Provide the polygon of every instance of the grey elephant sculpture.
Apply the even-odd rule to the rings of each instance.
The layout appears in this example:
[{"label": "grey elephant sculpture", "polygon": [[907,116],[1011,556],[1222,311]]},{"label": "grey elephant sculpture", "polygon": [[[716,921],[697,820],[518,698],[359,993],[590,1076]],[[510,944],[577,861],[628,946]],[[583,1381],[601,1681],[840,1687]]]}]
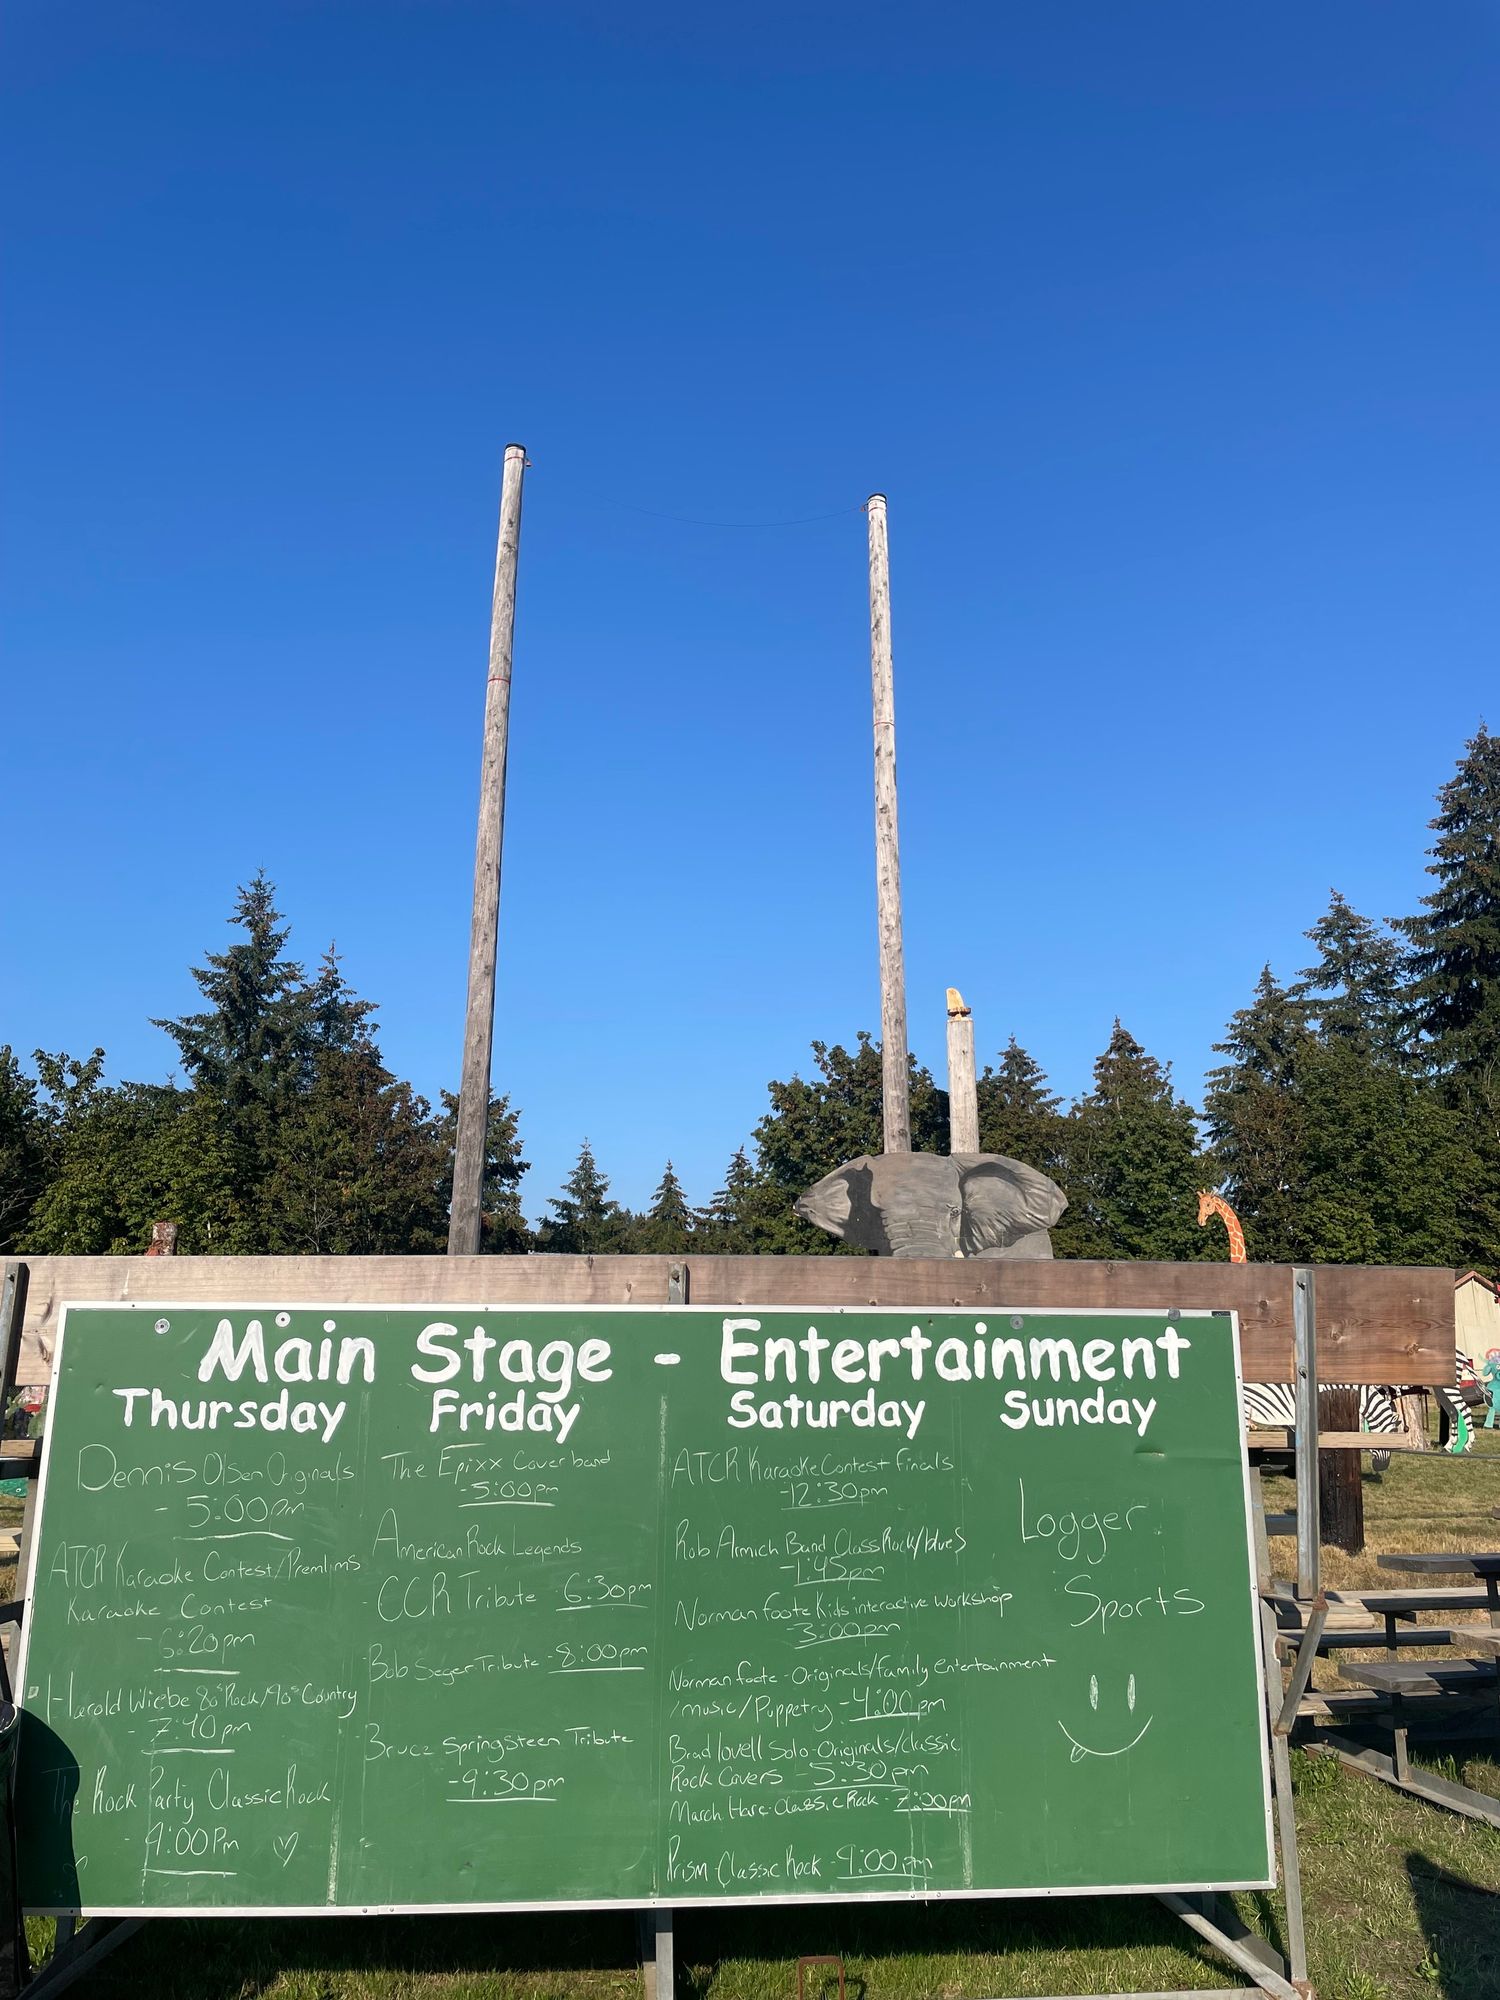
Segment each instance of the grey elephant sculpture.
[{"label": "grey elephant sculpture", "polygon": [[862,1156],[839,1166],[799,1197],[794,1206],[797,1216],[860,1248],[900,1258],[1050,1259],[1053,1253],[1048,1230],[1068,1207],[1065,1195],[1050,1178],[1016,1160],[985,1153],[948,1155],[914,1153]]}]

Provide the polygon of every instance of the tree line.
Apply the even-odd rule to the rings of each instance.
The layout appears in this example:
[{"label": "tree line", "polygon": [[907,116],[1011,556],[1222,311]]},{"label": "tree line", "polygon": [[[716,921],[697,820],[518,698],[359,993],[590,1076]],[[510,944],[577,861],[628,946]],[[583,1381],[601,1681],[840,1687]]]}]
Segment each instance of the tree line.
[{"label": "tree line", "polygon": [[[1308,933],[1311,963],[1285,981],[1265,967],[1247,1004],[1229,1020],[1198,1110],[1118,1019],[1085,1093],[1065,1107],[1036,1060],[1013,1038],[979,1077],[980,1146],[1038,1167],[1061,1183],[1071,1205],[1053,1235],[1058,1256],[1198,1260],[1227,1255],[1223,1230],[1197,1227],[1196,1192],[1213,1186],[1238,1210],[1254,1259],[1500,1266],[1500,740],[1481,726],[1439,795],[1427,870],[1434,882],[1417,915],[1385,921],[1360,915],[1338,892]],[[158,1022],[178,1047],[180,1076],[162,1083],[107,1083],[103,1048],[83,1059],[37,1050],[28,1065],[0,1046],[0,1249],[37,1255],[141,1252],[157,1219],[178,1221],[183,1253],[405,1253],[445,1249],[457,1102],[445,1091],[436,1107],[391,1072],[381,1056],[373,1004],[354,993],[332,948],[310,975],[293,957],[272,885],[260,874],[236,898],[233,943],[193,969],[201,1010]],[[692,1206],[669,1160],[644,1212],[619,1204],[586,1139],[567,1180],[534,1224],[523,1213],[520,1114],[505,1095],[490,1103],[483,1195],[486,1252],[848,1253],[792,1214],[794,1198],[842,1160],[881,1149],[880,1046],[862,1032],[853,1048],[814,1041],[810,1074],[768,1084],[769,1106],[705,1206]],[[948,1096],[923,1064],[909,1061],[913,1146],[948,1150]]]}]

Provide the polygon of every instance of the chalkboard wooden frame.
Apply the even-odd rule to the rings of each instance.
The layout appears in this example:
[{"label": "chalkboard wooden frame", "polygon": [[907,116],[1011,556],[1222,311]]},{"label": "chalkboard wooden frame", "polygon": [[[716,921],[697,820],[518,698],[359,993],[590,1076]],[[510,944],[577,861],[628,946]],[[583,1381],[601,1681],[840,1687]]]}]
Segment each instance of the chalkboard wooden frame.
[{"label": "chalkboard wooden frame", "polygon": [[[1240,1455],[1241,1481],[1250,1589],[1248,1605],[1252,1623],[1252,1643],[1261,1730],[1261,1767],[1268,1862],[1267,1875],[1250,1880],[1142,1884],[1132,1883],[1045,1885],[1029,1884],[1017,1887],[935,1888],[909,1892],[914,1898],[927,1900],[1040,1895],[1174,1893],[1193,1895],[1227,1888],[1268,1886],[1274,1878],[1271,1787],[1267,1764],[1265,1663],[1262,1648],[1254,1639],[1258,1616],[1255,1595],[1254,1530],[1248,1468],[1242,1445]],[[542,1908],[601,1908],[605,1907],[670,1908],[679,1904],[713,1906],[759,1902],[792,1904],[810,1899],[805,1895],[697,1895],[675,1890],[650,1896],[565,1899],[401,1903],[380,1901],[357,1906],[367,1912],[432,1914],[465,1911],[521,1911]],[[195,1308],[179,1300],[164,1308],[157,1302],[134,1302],[123,1309],[133,1313],[200,1311],[208,1315],[275,1311],[258,1301],[236,1302],[221,1300],[197,1301]],[[312,1915],[350,1913],[352,1904],[212,1905],[214,1913],[228,1915]],[[42,1549],[42,1510],[39,1506],[37,1531],[33,1534],[28,1552],[27,1609],[19,1674],[26,1673],[31,1631],[30,1609],[35,1597],[35,1573]],[[706,1308],[639,1304],[609,1308],[601,1317],[642,1315],[661,1321],[686,1314],[702,1316]],[[129,1911],[113,1905],[83,1906],[97,1915],[138,1914],[144,1906],[153,1914],[204,1914],[206,1909],[196,1905],[179,1910],[137,1903]],[[571,1305],[529,1306],[526,1316],[554,1314],[593,1318],[588,1309]],[[858,1318],[910,1317],[910,1307],[864,1308]],[[890,1890],[854,1895],[817,1896],[816,1900],[892,1900]],[[1235,1361],[1236,1398],[1238,1403],[1238,1333],[1232,1315],[1217,1315],[1228,1322]],[[1074,1317],[1056,1309],[1029,1309],[1026,1320]],[[1164,1314],[1141,1309],[1110,1317],[1161,1320]],[[40,1474],[45,1483],[53,1430],[49,1428]],[[286,1311],[324,1312],[323,1302],[305,1308],[281,1307]],[[59,1339],[54,1373],[60,1372],[65,1346]],[[1243,1439],[1242,1415],[1237,1407],[1238,1436]],[[1177,1319],[1200,1318],[1199,1313],[1178,1314]],[[830,1314],[830,1307],[818,1308],[820,1317]],[[500,1306],[501,1313],[515,1310]]]}]

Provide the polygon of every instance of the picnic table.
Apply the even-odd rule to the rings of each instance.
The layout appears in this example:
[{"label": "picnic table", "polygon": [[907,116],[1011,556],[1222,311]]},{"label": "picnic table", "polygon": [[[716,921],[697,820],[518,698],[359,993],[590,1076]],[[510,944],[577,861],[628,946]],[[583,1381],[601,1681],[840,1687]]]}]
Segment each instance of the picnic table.
[{"label": "picnic table", "polygon": [[1367,1593],[1367,1608],[1379,1605],[1387,1620],[1388,1658],[1381,1662],[1340,1661],[1339,1678],[1380,1696],[1391,1734],[1391,1755],[1367,1747],[1338,1730],[1324,1729],[1320,1738],[1346,1766],[1500,1829],[1500,1799],[1413,1765],[1409,1756],[1409,1700],[1436,1698],[1445,1711],[1456,1702],[1455,1715],[1469,1712],[1476,1697],[1490,1702],[1500,1681],[1500,1553],[1426,1552],[1378,1556],[1379,1566],[1437,1577],[1468,1577],[1482,1583],[1490,1624],[1476,1627],[1417,1628],[1410,1633],[1412,1642],[1459,1646],[1473,1645],[1481,1658],[1396,1657],[1396,1647],[1388,1643],[1397,1617],[1409,1617],[1417,1611],[1451,1609],[1457,1597],[1468,1597],[1479,1609],[1475,1593],[1438,1588],[1429,1591],[1403,1590],[1382,1604],[1379,1594]]},{"label": "picnic table", "polygon": [[1500,1553],[1488,1552],[1414,1552],[1399,1554],[1381,1554],[1376,1559],[1380,1567],[1432,1575],[1463,1575],[1475,1577],[1484,1584],[1491,1626],[1500,1626]]},{"label": "picnic table", "polygon": [[1500,1660],[1500,1628],[1490,1626],[1459,1626],[1451,1628],[1450,1641],[1454,1646],[1472,1647],[1481,1654],[1491,1659]]}]

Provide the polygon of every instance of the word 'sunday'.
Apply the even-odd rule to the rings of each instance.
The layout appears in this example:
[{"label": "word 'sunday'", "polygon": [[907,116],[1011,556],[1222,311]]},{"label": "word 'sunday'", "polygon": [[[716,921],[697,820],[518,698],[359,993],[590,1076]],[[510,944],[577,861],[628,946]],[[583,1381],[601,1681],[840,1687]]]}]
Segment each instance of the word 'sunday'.
[{"label": "word 'sunday'", "polygon": [[[928,1403],[901,1392],[932,1378],[947,1384],[991,1383],[999,1392],[999,1421],[1006,1426],[1127,1425],[1145,1437],[1158,1400],[1137,1392],[1159,1379],[1176,1380],[1191,1342],[1170,1322],[1161,1332],[1082,1341],[1048,1334],[991,1336],[984,1320],[974,1320],[972,1335],[933,1336],[915,1324],[900,1338],[830,1338],[810,1324],[800,1337],[763,1333],[757,1317],[726,1317],[721,1324],[720,1376],[730,1388],[728,1423],[735,1428],[883,1428],[915,1438]],[[611,1380],[612,1345],[603,1339],[496,1338],[480,1323],[464,1336],[453,1322],[432,1321],[420,1330],[409,1372],[414,1382],[431,1388],[429,1430],[532,1431],[566,1439],[583,1409],[576,1391]],[[116,1388],[127,1429],[142,1415],[153,1429],[294,1431],[332,1441],[346,1413],[349,1399],[293,1398],[296,1385],[374,1383],[376,1346],[366,1335],[339,1335],[336,1318],[324,1319],[321,1340],[292,1333],[269,1348],[262,1320],[250,1317],[239,1335],[228,1317],[221,1319],[196,1372],[201,1383],[287,1384],[273,1397],[177,1399],[149,1385]],[[483,1394],[468,1398],[451,1382],[465,1374]],[[1032,1387],[1045,1384],[1079,1393],[1033,1394]],[[844,1397],[825,1393],[834,1385],[864,1392]],[[278,1330],[290,1326],[290,1313],[275,1315]],[[803,1384],[826,1390],[817,1397],[800,1392]],[[497,1377],[505,1388],[483,1388],[488,1377]],[[789,1394],[765,1393],[784,1384]]]}]

